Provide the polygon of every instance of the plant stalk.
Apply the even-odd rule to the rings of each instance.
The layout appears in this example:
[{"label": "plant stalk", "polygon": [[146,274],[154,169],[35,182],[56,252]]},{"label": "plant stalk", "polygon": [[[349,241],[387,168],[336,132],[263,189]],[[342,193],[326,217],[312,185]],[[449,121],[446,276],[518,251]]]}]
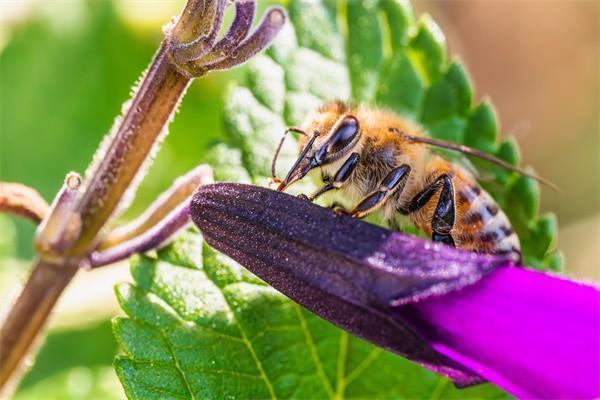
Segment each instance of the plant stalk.
[{"label": "plant stalk", "polygon": [[62,262],[54,263],[41,259],[36,262],[29,278],[16,302],[11,309],[0,331],[0,389],[15,386],[13,381],[18,379],[22,363],[45,324],[56,302],[77,271],[81,260],[95,243],[98,233],[114,211],[152,149],[158,137],[165,127],[190,81],[173,66],[168,56],[168,41],[164,40],[153,60],[126,113],[118,125],[108,148],[94,171],[76,210],[81,216],[82,226],[81,235]]},{"label": "plant stalk", "polygon": [[20,368],[23,359],[27,354],[39,333],[45,324],[48,317],[56,302],[77,271],[79,264],[70,262],[62,265],[51,264],[42,260],[37,260],[34,265],[33,270],[24,288],[5,321],[0,338],[0,389],[6,385]]},{"label": "plant stalk", "polygon": [[158,138],[170,119],[191,80],[181,74],[169,59],[169,42],[164,40],[158,51],[126,113],[118,126],[114,137],[105,153],[96,155],[103,158],[95,167],[82,198],[77,208],[82,220],[82,234],[71,250],[71,254],[82,255],[86,253],[100,230],[115,211],[124,195],[139,172],[155,145]]}]

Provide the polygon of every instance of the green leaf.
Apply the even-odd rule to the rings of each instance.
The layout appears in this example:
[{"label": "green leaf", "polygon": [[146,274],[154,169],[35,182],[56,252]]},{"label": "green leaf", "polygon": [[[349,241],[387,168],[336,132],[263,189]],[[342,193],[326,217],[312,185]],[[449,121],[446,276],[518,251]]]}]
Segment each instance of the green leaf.
[{"label": "green leaf", "polygon": [[465,72],[463,68],[458,62],[454,62],[441,78],[430,87],[426,97],[421,118],[422,122],[428,126],[437,121],[450,118],[454,116],[465,116],[468,112],[471,106],[472,96],[472,90]]},{"label": "green leaf", "polygon": [[257,99],[264,105],[270,109],[280,114],[283,112],[285,100],[284,72],[282,67],[269,57],[260,55],[255,58],[253,63],[250,65],[248,73],[248,86],[253,88],[253,92]]},{"label": "green leaf", "polygon": [[460,117],[454,116],[439,122],[430,126],[429,131],[430,135],[436,138],[448,141],[461,143],[464,139],[464,134],[466,127],[466,121]]},{"label": "green leaf", "polygon": [[492,106],[488,101],[484,101],[472,111],[469,117],[467,129],[465,133],[465,144],[472,147],[492,153],[494,152],[497,146],[497,137],[498,127],[496,115]]},{"label": "green leaf", "polygon": [[240,150],[225,143],[215,143],[209,150],[205,160],[210,165],[219,165],[219,168],[216,168],[214,172],[214,177],[215,181],[228,181],[244,183],[249,183],[251,180],[247,170],[242,166],[242,154]]},{"label": "green leaf", "polygon": [[117,285],[116,290],[119,303],[127,315],[113,320],[113,329],[124,354],[115,359],[115,367],[129,399],[194,398],[198,399],[249,398],[414,398],[440,394],[451,397],[494,397],[503,396],[499,390],[487,385],[459,391],[446,380],[395,355],[349,335],[298,306],[228,258],[205,246],[201,263],[192,268],[185,259],[191,243],[202,249],[200,235],[188,233],[159,253],[157,258],[142,256],[133,257],[131,266],[134,283]]},{"label": "green leaf", "polygon": [[409,37],[410,30],[414,23],[414,12],[408,0],[384,0],[379,3],[387,20],[387,26],[389,29],[389,40],[394,52],[401,51],[403,47],[407,44]]},{"label": "green leaf", "polygon": [[497,157],[514,165],[519,165],[521,158],[517,143],[514,137],[510,136],[501,143],[496,155]]},{"label": "green leaf", "polygon": [[399,52],[393,55],[388,61],[381,78],[377,95],[377,101],[378,103],[410,117],[416,118],[420,113],[425,92],[425,82],[409,58],[405,53]]},{"label": "green leaf", "polygon": [[289,8],[290,17],[292,18],[299,44],[304,47],[313,49],[327,58],[339,61],[344,61],[343,41],[340,35],[336,22],[336,18],[335,9],[326,5],[323,1],[301,0],[291,1]]},{"label": "green leaf", "polygon": [[531,253],[541,259],[543,259],[548,248],[552,248],[555,244],[558,230],[558,224],[555,214],[549,213],[540,217],[537,222],[533,235],[533,239],[531,242]]},{"label": "green leaf", "polygon": [[528,177],[520,176],[511,186],[508,190],[507,197],[507,201],[510,206],[506,210],[511,218],[511,220],[520,221],[523,223],[530,224],[536,219],[539,211],[539,184],[534,180]]},{"label": "green leaf", "polygon": [[[347,24],[352,26],[348,33],[348,66],[350,73],[353,97],[368,100],[373,98],[379,77],[379,70],[383,57],[382,37],[377,10],[377,5],[378,1],[372,0],[349,1],[347,9]],[[363,50],[366,48],[372,49],[368,53]]]},{"label": "green leaf", "polygon": [[285,128],[285,124],[281,116],[277,114],[259,101],[250,90],[244,87],[235,87],[230,91],[229,98],[225,111],[225,125],[234,141],[240,146],[245,167],[254,175],[269,176],[270,164],[274,149],[273,145],[277,142]]},{"label": "green leaf", "polygon": [[445,39],[440,29],[429,15],[423,15],[416,26],[417,31],[410,42],[408,54],[415,59],[420,67],[425,79],[430,83],[435,82],[439,77],[446,63],[447,53]]},{"label": "green leaf", "polygon": [[290,90],[302,92],[307,92],[319,97],[321,101],[334,98],[342,99],[346,99],[350,98],[350,93],[348,71],[344,65],[327,58],[312,49],[300,48],[294,55],[287,69],[286,82]]},{"label": "green leaf", "polygon": [[453,89],[456,100],[456,110],[458,114],[465,116],[472,106],[473,96],[473,90],[468,74],[463,65],[459,60],[454,60],[450,65],[445,75],[444,80],[449,82]]},{"label": "green leaf", "polygon": [[[200,243],[200,235],[188,232],[181,240],[159,252],[157,258],[135,257],[132,261],[133,285],[120,285],[116,292],[128,319],[117,319],[114,330],[125,352],[115,364],[129,398],[165,397],[206,398],[294,398],[494,398],[507,396],[489,384],[459,391],[448,381],[390,353],[357,339],[302,309],[231,260]],[[245,85],[239,84],[228,89],[224,114],[228,143],[218,143],[207,156],[218,179],[247,181],[268,186],[271,158],[286,126],[299,125],[308,113],[326,101],[340,99],[390,108],[422,125],[432,136],[476,147],[516,164],[520,156],[514,139],[498,142],[498,119],[489,101],[473,105],[473,89],[464,66],[457,60],[449,61],[443,36],[429,16],[416,21],[409,3],[401,0],[354,0],[346,2],[310,0],[291,0],[288,7],[291,21],[269,50],[249,63]],[[561,254],[553,250],[556,226],[550,217],[538,219],[539,189],[535,182],[487,163],[472,161],[486,181],[482,183],[506,211],[522,241],[525,260],[529,265],[544,269],[561,267]],[[277,175],[284,175],[299,153],[295,140],[291,136],[280,154]],[[309,179],[292,188],[305,193],[312,189]],[[182,255],[195,246],[197,252],[187,258]]]},{"label": "green leaf", "polygon": [[564,264],[564,255],[562,251],[558,250],[549,253],[548,252],[544,258],[544,261],[547,267],[542,269],[548,269],[554,272],[561,272],[562,268]]}]

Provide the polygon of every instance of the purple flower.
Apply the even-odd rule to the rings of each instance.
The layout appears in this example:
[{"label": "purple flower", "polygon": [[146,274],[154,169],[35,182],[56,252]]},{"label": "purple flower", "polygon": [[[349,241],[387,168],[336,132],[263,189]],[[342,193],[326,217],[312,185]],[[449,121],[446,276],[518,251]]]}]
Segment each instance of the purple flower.
[{"label": "purple flower", "polygon": [[460,387],[489,380],[518,397],[591,398],[600,396],[600,310],[600,292],[595,288],[515,266],[502,257],[475,254],[383,229],[346,216],[337,216],[332,211],[280,192],[239,184],[215,184],[201,187],[192,199],[191,216],[210,245],[233,258],[293,300],[340,327],[377,345],[401,355],[452,379]]},{"label": "purple flower", "polygon": [[520,398],[598,398],[600,393],[600,293],[597,288],[580,284],[560,277],[512,266],[499,269],[478,282],[457,292],[426,300],[406,307],[402,312],[404,317],[413,324],[432,346],[436,350]]}]

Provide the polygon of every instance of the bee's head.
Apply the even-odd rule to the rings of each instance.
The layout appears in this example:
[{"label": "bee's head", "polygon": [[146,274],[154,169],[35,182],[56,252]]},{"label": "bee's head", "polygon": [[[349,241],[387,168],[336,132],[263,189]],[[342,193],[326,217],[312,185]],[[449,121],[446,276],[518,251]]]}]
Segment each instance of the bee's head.
[{"label": "bee's head", "polygon": [[330,164],[349,154],[358,142],[360,135],[359,123],[356,117],[352,115],[342,115],[331,128],[328,133],[324,134],[316,131],[310,136],[298,158],[281,184],[279,185],[278,190],[283,190],[295,182],[303,178],[310,170]]}]

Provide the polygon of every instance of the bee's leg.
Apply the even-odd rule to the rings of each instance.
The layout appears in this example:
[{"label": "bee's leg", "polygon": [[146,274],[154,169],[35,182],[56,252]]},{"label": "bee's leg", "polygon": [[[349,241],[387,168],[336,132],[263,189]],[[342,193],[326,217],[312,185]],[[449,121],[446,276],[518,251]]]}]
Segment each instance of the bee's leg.
[{"label": "bee's leg", "polygon": [[433,232],[432,237],[432,241],[441,242],[451,246],[455,247],[454,241],[450,233],[454,226],[455,220],[454,186],[450,177],[444,174],[442,188],[432,220],[431,224]]},{"label": "bee's leg", "polygon": [[336,188],[331,180],[330,182],[325,182],[323,186],[322,186],[317,190],[315,192],[308,196],[304,195],[299,195],[307,198],[306,199],[306,200],[311,201],[313,201],[323,194],[331,190]]},{"label": "bee's leg", "polygon": [[350,215],[356,218],[361,218],[380,207],[387,198],[393,193],[399,190],[402,190],[405,184],[411,170],[410,166],[404,164],[391,170],[382,181],[378,190],[373,192],[363,199],[350,213]]},{"label": "bee's leg", "polygon": [[350,215],[350,213],[342,203],[335,201],[328,207],[331,209],[338,215]]},{"label": "bee's leg", "polygon": [[336,173],[332,180],[325,182],[325,184],[310,196],[306,196],[309,201],[314,201],[318,197],[326,192],[331,190],[340,188],[343,183],[347,181],[358,164],[360,157],[358,153],[352,153],[339,169]]},{"label": "bee's leg", "polygon": [[401,231],[401,226],[398,221],[394,218],[390,218],[387,222],[390,229],[394,231]]},{"label": "bee's leg", "polygon": [[419,210],[429,202],[434,194],[441,190],[437,205],[431,220],[432,236],[432,240],[436,242],[441,242],[451,246],[455,246],[454,241],[450,233],[454,225],[455,219],[454,187],[450,176],[446,174],[442,174],[431,184],[413,198],[406,208],[399,210],[404,213],[408,214]]}]

